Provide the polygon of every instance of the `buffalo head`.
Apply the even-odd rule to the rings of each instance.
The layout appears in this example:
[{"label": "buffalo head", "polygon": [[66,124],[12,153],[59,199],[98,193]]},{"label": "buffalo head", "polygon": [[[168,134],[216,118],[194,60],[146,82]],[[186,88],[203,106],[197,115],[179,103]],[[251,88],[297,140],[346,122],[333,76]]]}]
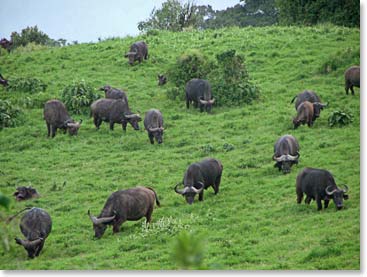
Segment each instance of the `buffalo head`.
[{"label": "buffalo head", "polygon": [[80,121],[76,123],[74,122],[65,122],[64,127],[65,125],[65,127],[68,131],[71,136],[79,134],[78,133],[78,131],[82,123],[82,119],[80,119]]},{"label": "buffalo head", "polygon": [[320,116],[321,110],[324,110],[322,109],[328,106],[328,103],[324,104],[319,102],[315,102],[313,103],[314,113],[314,118],[318,118]]},{"label": "buffalo head", "polygon": [[135,60],[138,59],[138,53],[136,52],[129,52],[125,54],[125,58],[128,58],[130,66],[131,65],[133,65]]},{"label": "buffalo head", "polygon": [[201,111],[202,111],[204,107],[207,112],[210,112],[213,104],[214,104],[215,100],[213,97],[211,100],[204,100],[202,96],[199,100],[200,102]]},{"label": "buffalo head", "polygon": [[149,128],[148,131],[153,135],[156,140],[157,140],[158,144],[161,144],[163,141],[163,134],[164,128],[162,127],[159,127],[155,128]]},{"label": "buffalo head", "polygon": [[288,155],[282,155],[278,157],[277,158],[274,154],[273,158],[276,162],[277,163],[273,166],[279,168],[279,171],[282,170],[284,174],[290,173],[291,167],[294,163],[298,164],[298,159],[300,155],[298,152],[297,153],[295,156],[287,154]]},{"label": "buffalo head", "polygon": [[91,220],[93,224],[93,228],[95,233],[95,237],[99,239],[104,233],[107,227],[107,224],[110,224],[115,219],[116,215],[110,217],[106,217],[98,218],[90,214],[90,212],[88,209],[88,215]]},{"label": "buffalo head", "polygon": [[41,250],[44,242],[44,240],[43,238],[39,238],[31,241],[27,240],[23,240],[18,238],[15,238],[16,243],[23,246],[27,252],[29,258],[33,258],[38,255],[40,251],[39,250],[41,247]]},{"label": "buffalo head", "polygon": [[348,186],[347,185],[343,185],[343,187],[345,188],[341,189],[337,187],[334,187],[334,190],[330,184],[328,187],[326,187],[325,191],[327,195],[327,200],[332,198],[337,209],[338,210],[342,209],[343,207],[343,202],[344,198],[346,200],[350,197],[346,194],[348,190]]},{"label": "buffalo head", "polygon": [[125,120],[126,118],[127,122],[129,122],[134,129],[135,130],[139,130],[139,126],[138,122],[140,122],[142,120],[139,114],[127,113],[125,114],[124,113]]},{"label": "buffalo head", "polygon": [[204,188],[204,184],[202,182],[198,182],[197,184],[190,186],[184,186],[184,189],[180,190],[179,191],[178,187],[181,183],[176,184],[175,188],[174,189],[176,193],[180,194],[185,197],[187,203],[191,205],[193,202],[196,195],[197,194],[201,193]]}]

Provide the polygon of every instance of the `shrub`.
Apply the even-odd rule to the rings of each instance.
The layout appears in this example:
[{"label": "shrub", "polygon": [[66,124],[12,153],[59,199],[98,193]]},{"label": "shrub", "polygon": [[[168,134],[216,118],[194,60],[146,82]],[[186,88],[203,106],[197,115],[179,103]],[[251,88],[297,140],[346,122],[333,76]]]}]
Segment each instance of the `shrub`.
[{"label": "shrub", "polygon": [[6,100],[0,100],[0,130],[7,127],[14,127],[19,123],[19,119],[18,118],[21,112],[18,108],[13,107],[10,101]]},{"label": "shrub", "polygon": [[42,91],[44,92],[47,88],[47,84],[44,83],[41,79],[29,77],[21,77],[13,79],[9,79],[9,85],[5,88],[9,91],[20,91],[34,93]]},{"label": "shrub", "polygon": [[231,106],[234,105],[236,106],[245,103],[251,103],[253,99],[258,98],[259,92],[258,88],[250,82],[248,73],[245,64],[244,56],[236,55],[236,50],[230,50],[219,54],[216,56],[218,65],[211,73],[211,80],[214,80],[212,84],[212,90],[216,100],[217,105]]},{"label": "shrub", "polygon": [[335,111],[329,116],[328,120],[330,128],[331,127],[337,126],[341,127],[350,124],[353,120],[352,115],[346,112],[340,111]]},{"label": "shrub", "polygon": [[65,87],[62,92],[61,98],[64,103],[70,112],[71,111],[78,114],[86,113],[87,109],[93,101],[94,101],[101,97],[95,92],[91,85],[87,84],[84,80],[80,81],[75,81],[71,84]]}]

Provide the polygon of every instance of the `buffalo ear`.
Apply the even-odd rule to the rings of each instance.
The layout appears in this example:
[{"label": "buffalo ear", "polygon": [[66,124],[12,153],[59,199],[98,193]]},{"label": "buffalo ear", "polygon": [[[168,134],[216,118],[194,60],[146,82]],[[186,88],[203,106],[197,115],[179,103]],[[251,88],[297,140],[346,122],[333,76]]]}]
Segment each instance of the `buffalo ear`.
[{"label": "buffalo ear", "polygon": [[350,199],[349,198],[349,196],[347,194],[343,194],[343,196],[344,200]]}]

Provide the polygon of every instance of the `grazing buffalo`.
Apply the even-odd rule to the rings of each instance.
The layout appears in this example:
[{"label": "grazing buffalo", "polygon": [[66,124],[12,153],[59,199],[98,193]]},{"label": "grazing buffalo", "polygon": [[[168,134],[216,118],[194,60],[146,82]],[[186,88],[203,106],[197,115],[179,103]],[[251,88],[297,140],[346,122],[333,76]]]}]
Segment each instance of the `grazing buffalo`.
[{"label": "grazing buffalo", "polygon": [[131,221],[135,221],[141,219],[142,217],[146,217],[146,223],[150,223],[155,201],[158,206],[161,206],[156,193],[152,188],[146,187],[137,187],[129,189],[117,191],[111,194],[107,200],[99,216],[97,217],[91,215],[88,209],[88,214],[93,224],[96,238],[100,238],[104,233],[108,225],[113,225],[113,233],[119,233],[122,223],[128,220]]},{"label": "grazing buffalo", "polygon": [[324,104],[325,103],[321,103],[321,99],[320,98],[315,92],[307,90],[306,90],[294,97],[291,101],[292,104],[296,98],[297,99],[295,103],[295,109],[297,110],[301,103],[308,101],[313,104],[314,115],[313,116],[313,121],[315,121],[320,115],[322,109],[328,106],[328,103]]},{"label": "grazing buffalo", "polygon": [[136,60],[138,60],[140,64],[144,58],[146,61],[148,58],[148,50],[147,45],[144,41],[140,41],[132,44],[129,52],[125,54],[125,57],[129,59],[129,64],[132,65],[133,65]]},{"label": "grazing buffalo", "polygon": [[54,137],[58,128],[63,130],[64,132],[68,131],[70,135],[77,135],[77,134],[83,120],[77,123],[70,117],[65,106],[61,101],[57,100],[50,100],[45,103],[44,109],[44,118],[46,122],[48,133],[48,138],[51,134],[52,139]]},{"label": "grazing buffalo", "polygon": [[105,98],[112,99],[124,99],[127,103],[127,97],[126,92],[123,91],[112,87],[108,85],[106,85],[102,87],[99,89],[105,92]]},{"label": "grazing buffalo", "polygon": [[[213,187],[215,195],[218,193],[223,169],[222,163],[218,159],[208,158],[199,162],[191,164],[187,169],[184,175],[183,182],[177,184],[174,188],[175,192],[184,196],[188,204],[192,204],[196,195],[199,194],[199,201],[203,201],[204,190],[211,186]],[[178,186],[183,184],[183,189],[178,189]]]},{"label": "grazing buffalo", "polygon": [[159,145],[163,142],[163,130],[164,132],[163,123],[163,119],[162,114],[159,110],[155,109],[151,109],[145,114],[144,123],[145,129],[147,130],[149,139],[150,139],[151,144],[154,144],[154,139],[156,140]]},{"label": "grazing buffalo", "polygon": [[28,253],[28,258],[33,258],[39,255],[44,245],[46,239],[51,231],[52,227],[52,221],[50,215],[44,210],[40,208],[33,207],[21,218],[20,227],[21,233],[27,238],[24,240],[15,237],[16,243],[23,246]]},{"label": "grazing buffalo", "polygon": [[308,204],[313,200],[311,199],[316,200],[318,210],[322,210],[322,199],[324,202],[324,209],[327,209],[330,199],[332,199],[337,209],[340,210],[343,206],[343,199],[348,199],[347,190],[348,192],[348,188],[345,184],[343,189],[338,188],[331,173],[327,170],[311,168],[304,168],[298,175],[296,181],[296,185],[297,203],[300,204],[303,198],[304,192],[306,195],[305,203]]},{"label": "grazing buffalo", "polygon": [[195,108],[200,107],[200,111],[203,112],[204,108],[208,112],[210,112],[213,104],[214,104],[215,100],[212,96],[211,89],[209,82],[207,80],[199,79],[191,79],[186,85],[186,91],[185,89],[186,97],[186,106],[188,110],[190,102],[193,102],[193,104]]},{"label": "grazing buffalo", "polygon": [[307,123],[307,124],[310,128],[313,124],[314,122],[314,108],[313,104],[308,101],[304,101],[298,106],[297,111],[297,116],[293,118],[294,129],[298,128],[301,124],[303,125]]},{"label": "grazing buffalo", "polygon": [[360,87],[360,66],[352,66],[345,71],[345,88],[346,94],[349,94],[349,88],[351,91],[353,96],[354,94],[353,86]]},{"label": "grazing buffalo", "polygon": [[7,86],[8,86],[8,80],[6,80],[0,73],[0,84],[4,86],[4,87]]},{"label": "grazing buffalo", "polygon": [[278,167],[279,171],[282,170],[284,174],[285,174],[289,173],[293,164],[298,164],[298,160],[300,156],[299,151],[300,148],[297,139],[290,135],[285,135],[281,137],[280,137],[274,145],[274,153],[273,160],[277,162],[276,163],[273,167]]},{"label": "grazing buffalo", "polygon": [[159,74],[158,77],[158,85],[161,86],[167,83],[167,77],[163,75]]},{"label": "grazing buffalo", "polygon": [[114,123],[121,124],[124,131],[126,131],[127,123],[130,123],[135,130],[139,130],[138,122],[142,120],[139,114],[135,114],[131,112],[128,104],[125,99],[99,99],[92,103],[91,108],[91,114],[94,119],[94,124],[98,130],[102,122],[109,122],[110,126],[110,130],[114,130]]},{"label": "grazing buffalo", "polygon": [[17,201],[27,200],[32,198],[36,198],[40,196],[39,195],[35,189],[31,187],[27,187],[21,186],[23,187],[18,187],[16,188],[16,192],[14,192],[13,197],[14,195]]},{"label": "grazing buffalo", "polygon": [[0,41],[0,46],[8,51],[9,54],[12,48],[13,42],[6,39],[7,38],[2,38]]}]

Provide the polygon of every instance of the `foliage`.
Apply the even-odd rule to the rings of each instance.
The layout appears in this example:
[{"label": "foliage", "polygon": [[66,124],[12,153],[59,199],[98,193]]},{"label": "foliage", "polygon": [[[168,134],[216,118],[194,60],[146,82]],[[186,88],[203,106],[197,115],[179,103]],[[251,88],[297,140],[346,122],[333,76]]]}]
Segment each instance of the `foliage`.
[{"label": "foliage", "polygon": [[6,100],[1,100],[0,98],[0,130],[7,127],[13,127],[17,126],[20,120],[19,121],[19,116],[21,113],[20,109],[17,108],[12,105],[10,101]]},{"label": "foliage", "polygon": [[216,55],[218,66],[211,73],[212,86],[213,94],[215,94],[217,104],[220,105],[233,106],[233,105],[237,106],[246,103],[251,103],[253,99],[258,98],[259,93],[259,89],[250,82],[248,73],[246,67],[244,57],[237,55],[235,50],[229,50]]},{"label": "foliage", "polygon": [[200,18],[197,6],[193,4],[193,2],[188,1],[182,5],[179,0],[168,0],[162,4],[161,9],[155,9],[155,8],[151,11],[150,18],[145,21],[138,22],[138,29],[141,31],[148,31],[154,29],[166,30],[175,31],[181,31],[185,28],[192,27],[197,27]]},{"label": "foliage", "polygon": [[96,100],[100,97],[95,91],[91,85],[87,83],[83,80],[79,81],[75,81],[71,84],[67,85],[62,92],[61,98],[63,102],[66,106],[68,110],[73,112],[77,114],[87,113],[92,102]]},{"label": "foliage", "polygon": [[65,45],[66,40],[62,39],[56,40],[50,38],[49,36],[38,29],[37,24],[36,26],[30,27],[29,26],[24,29],[21,30],[21,33],[14,32],[11,34],[12,48],[14,49],[21,46],[25,47],[28,43],[32,43],[41,45],[54,46],[58,46]]},{"label": "foliage", "polygon": [[174,252],[173,256],[175,261],[181,269],[201,269],[203,264],[204,254],[204,249],[203,244],[202,237],[197,234],[190,233],[184,230],[177,235],[176,239],[176,243],[174,248]]},{"label": "foliage", "polygon": [[187,82],[193,78],[198,78],[205,79],[210,71],[212,66],[212,64],[208,58],[200,51],[196,49],[188,50],[178,57],[175,64],[169,69],[168,75],[168,79],[174,83],[176,87],[178,87],[182,92]]},{"label": "foliage", "polygon": [[342,111],[336,111],[332,112],[328,119],[329,126],[332,127],[336,126],[341,127],[349,124],[352,122],[353,122],[352,114]]},{"label": "foliage", "polygon": [[9,209],[10,199],[4,195],[0,192],[0,206],[5,207],[3,208]]},{"label": "foliage", "polygon": [[321,66],[319,70],[320,73],[325,74],[335,71],[339,69],[346,70],[350,65],[359,64],[360,62],[360,47],[353,48],[349,47],[348,48],[338,51],[332,55],[328,57],[328,58]]},{"label": "foliage", "polygon": [[311,25],[328,22],[338,25],[353,27],[360,27],[360,1],[356,0],[336,0],[332,1],[326,0],[276,0],[276,5],[279,10],[279,23],[287,25],[292,24]]},{"label": "foliage", "polygon": [[34,93],[42,91],[43,93],[47,88],[47,84],[40,79],[31,77],[20,77],[16,78],[10,78],[9,81],[9,85],[5,88],[9,91],[18,91]]}]

